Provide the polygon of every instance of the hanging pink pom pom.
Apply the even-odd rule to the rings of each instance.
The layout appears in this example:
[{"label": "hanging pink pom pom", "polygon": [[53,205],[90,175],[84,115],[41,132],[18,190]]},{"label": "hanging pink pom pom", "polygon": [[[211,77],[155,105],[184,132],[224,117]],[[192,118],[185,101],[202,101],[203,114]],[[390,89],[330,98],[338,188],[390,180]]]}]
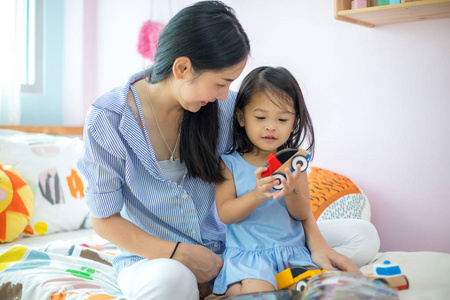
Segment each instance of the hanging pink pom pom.
[{"label": "hanging pink pom pom", "polygon": [[139,53],[144,57],[149,59],[154,63],[154,58],[156,51],[159,38],[160,35],[165,26],[165,25],[156,22],[150,21],[146,21],[142,27],[139,34],[138,49]]}]

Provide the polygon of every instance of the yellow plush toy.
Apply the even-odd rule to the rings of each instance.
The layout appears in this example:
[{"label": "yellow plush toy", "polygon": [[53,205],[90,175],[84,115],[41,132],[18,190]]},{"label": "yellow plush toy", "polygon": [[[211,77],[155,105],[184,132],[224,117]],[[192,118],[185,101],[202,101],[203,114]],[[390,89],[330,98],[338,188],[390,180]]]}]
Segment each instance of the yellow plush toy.
[{"label": "yellow plush toy", "polygon": [[34,211],[34,197],[30,187],[13,168],[0,165],[0,243],[10,242],[19,236],[23,232],[29,221]]}]

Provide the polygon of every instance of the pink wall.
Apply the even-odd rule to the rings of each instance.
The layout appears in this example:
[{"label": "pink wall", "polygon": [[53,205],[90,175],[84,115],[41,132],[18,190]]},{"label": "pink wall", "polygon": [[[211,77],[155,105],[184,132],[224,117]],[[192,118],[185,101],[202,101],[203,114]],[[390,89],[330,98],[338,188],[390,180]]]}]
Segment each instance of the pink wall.
[{"label": "pink wall", "polygon": [[[450,57],[447,52],[450,47],[450,19],[417,22],[382,26],[371,29],[333,20],[333,1],[325,0],[310,1],[230,0],[225,2],[234,7],[252,43],[252,56],[243,75],[258,65],[281,65],[290,69],[301,83],[316,128],[317,150],[313,164],[348,176],[367,194],[372,206],[372,219],[381,237],[381,250],[437,251],[450,252],[450,194],[447,189],[449,178],[450,156],[447,152],[450,146],[450,102],[448,98],[450,94]],[[97,35],[96,64],[91,67],[97,71],[96,84],[88,93],[97,96],[118,85],[123,84],[129,75],[146,67],[148,63],[139,56],[136,46],[139,29],[150,16],[162,22],[193,0],[172,0],[172,14],[165,1],[157,3],[151,13],[149,0],[119,1],[97,0]],[[237,88],[241,78],[232,87]]]}]

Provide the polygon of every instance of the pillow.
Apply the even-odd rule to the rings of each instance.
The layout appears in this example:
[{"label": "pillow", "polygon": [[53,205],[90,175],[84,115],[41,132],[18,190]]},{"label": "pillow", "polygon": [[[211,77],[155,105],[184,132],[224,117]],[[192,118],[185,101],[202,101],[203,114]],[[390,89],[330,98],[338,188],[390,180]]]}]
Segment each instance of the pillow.
[{"label": "pillow", "polygon": [[32,235],[36,234],[41,235],[64,231],[70,231],[85,228],[91,228],[88,208],[84,200],[84,188],[86,181],[80,174],[76,166],[82,151],[82,141],[78,138],[73,138],[35,133],[26,133],[18,131],[0,130],[0,163],[11,165],[29,185],[34,195],[34,213],[24,233]]},{"label": "pillow", "polygon": [[29,186],[15,170],[9,166],[3,167],[0,163],[0,243],[10,242],[19,236],[23,231],[30,220],[34,210],[34,199],[33,194]]},{"label": "pillow", "polygon": [[368,199],[358,186],[348,178],[337,173],[324,169],[316,167],[311,167],[308,177],[310,192],[310,202],[311,208],[317,221],[337,219],[363,219],[370,222],[371,217],[370,206]]}]

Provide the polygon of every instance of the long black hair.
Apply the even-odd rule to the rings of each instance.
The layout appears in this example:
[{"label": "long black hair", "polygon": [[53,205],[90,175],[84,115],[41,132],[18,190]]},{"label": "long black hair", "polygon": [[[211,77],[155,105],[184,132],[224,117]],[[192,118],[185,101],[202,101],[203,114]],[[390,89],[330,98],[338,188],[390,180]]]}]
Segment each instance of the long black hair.
[{"label": "long black hair", "polygon": [[[244,60],[249,55],[250,47],[248,37],[236,17],[233,9],[218,1],[201,1],[183,9],[170,20],[160,35],[153,68],[149,78],[149,83],[156,83],[168,77],[172,72],[173,64],[177,57],[185,56],[189,58],[196,76],[206,71],[216,71],[233,66]],[[218,162],[218,156],[216,152],[219,126],[218,115],[218,105],[217,101],[204,106],[196,114],[185,110],[181,124],[180,151],[181,161],[184,161],[190,176],[199,178],[210,183],[215,183],[223,181]]]},{"label": "long black hair", "polygon": [[233,121],[233,145],[229,152],[237,151],[241,154],[251,152],[254,148],[245,131],[245,128],[240,126],[237,115],[239,111],[243,112],[244,107],[249,103],[251,96],[259,92],[265,93],[274,104],[279,105],[286,103],[293,103],[294,105],[297,125],[286,142],[286,143],[279,147],[278,151],[287,148],[299,148],[306,140],[308,143],[307,149],[313,158],[315,143],[314,131],[311,118],[307,109],[301,89],[295,77],[286,69],[282,67],[273,68],[275,67],[262,66],[251,71],[243,80],[236,99]]}]

